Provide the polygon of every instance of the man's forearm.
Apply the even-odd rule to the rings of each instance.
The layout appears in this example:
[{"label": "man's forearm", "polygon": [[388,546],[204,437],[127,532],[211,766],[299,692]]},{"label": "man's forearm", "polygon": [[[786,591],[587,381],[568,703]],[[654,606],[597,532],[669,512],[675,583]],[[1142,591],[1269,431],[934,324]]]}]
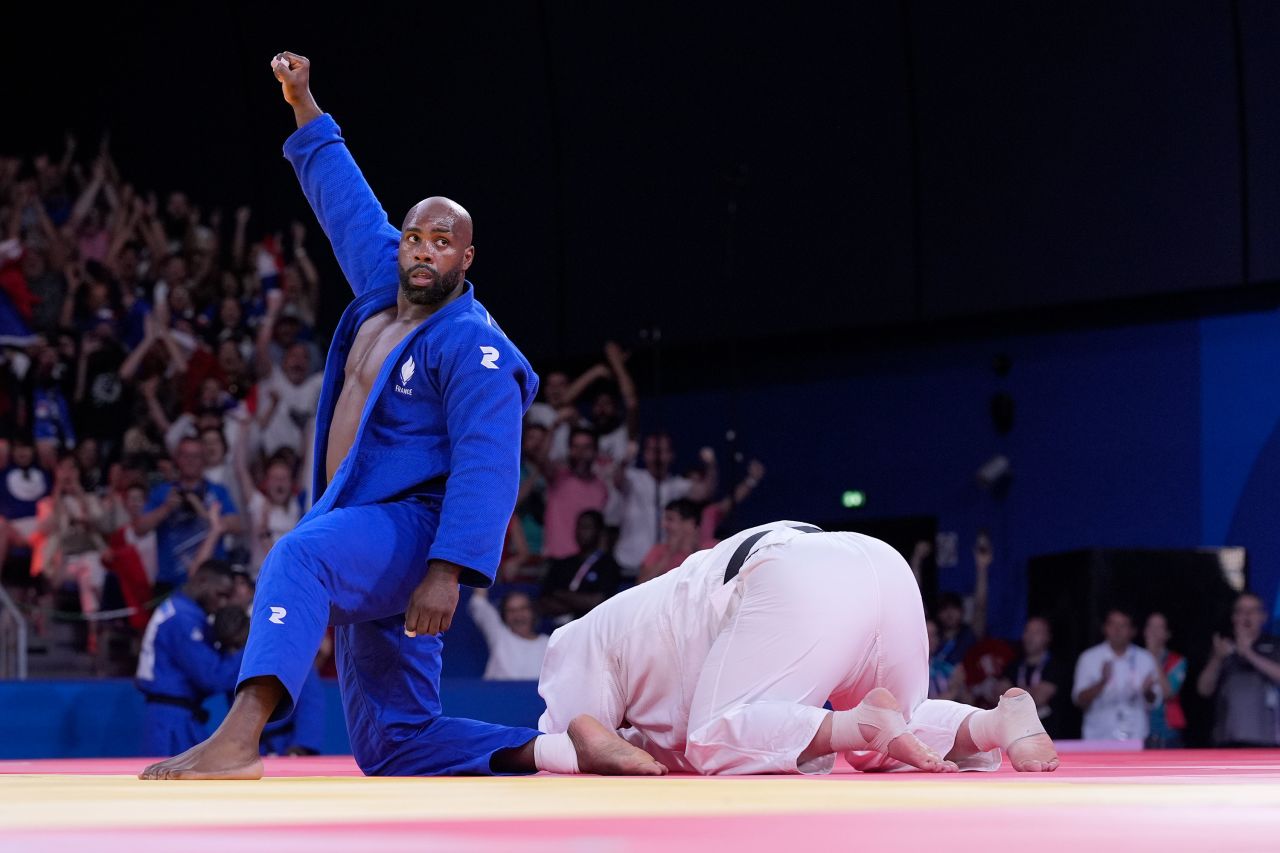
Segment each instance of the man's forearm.
[{"label": "man's forearm", "polygon": [[1221,668],[1222,659],[1214,656],[1207,663],[1197,679],[1197,691],[1202,697],[1207,698],[1213,695],[1216,690]]},{"label": "man's forearm", "polygon": [[1241,646],[1241,656],[1265,677],[1274,683],[1280,683],[1280,664],[1255,652],[1252,648]]},{"label": "man's forearm", "polygon": [[1084,690],[1077,696],[1076,704],[1083,710],[1087,710],[1102,692],[1106,685],[1106,681],[1104,680],[1098,682],[1091,687]]},{"label": "man's forearm", "polygon": [[301,128],[310,122],[323,114],[313,96],[308,92],[305,97],[297,104],[293,107],[295,116],[296,126]]},{"label": "man's forearm", "polygon": [[152,510],[141,515],[134,523],[134,531],[139,535],[145,535],[158,527],[168,516],[172,512],[172,508],[166,502]]}]

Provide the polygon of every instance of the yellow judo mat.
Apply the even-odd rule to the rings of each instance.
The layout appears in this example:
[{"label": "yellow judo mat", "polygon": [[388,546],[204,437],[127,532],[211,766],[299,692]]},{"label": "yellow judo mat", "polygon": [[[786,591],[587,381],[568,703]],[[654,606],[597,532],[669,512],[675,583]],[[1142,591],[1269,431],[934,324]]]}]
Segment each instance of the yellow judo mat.
[{"label": "yellow judo mat", "polygon": [[1067,755],[1056,774],[871,774],[843,773],[826,777],[664,778],[536,777],[514,778],[364,778],[353,774],[349,759],[278,759],[267,763],[268,778],[257,782],[142,782],[119,772],[140,762],[0,762],[0,850],[140,850],[140,844],[191,852],[206,849],[320,850],[423,849],[436,850],[786,850],[798,843],[824,842],[841,849],[999,849],[1014,837],[1034,838],[1036,850],[1280,850],[1280,752],[1182,752]]}]

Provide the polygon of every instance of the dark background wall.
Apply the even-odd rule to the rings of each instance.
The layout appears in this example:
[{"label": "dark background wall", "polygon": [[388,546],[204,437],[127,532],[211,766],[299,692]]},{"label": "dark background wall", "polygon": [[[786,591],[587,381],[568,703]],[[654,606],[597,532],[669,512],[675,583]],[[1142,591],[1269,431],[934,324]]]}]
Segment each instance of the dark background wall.
[{"label": "dark background wall", "polygon": [[595,350],[602,333],[627,338],[656,323],[672,345],[795,333],[825,333],[1173,293],[1219,294],[1280,279],[1280,257],[1270,236],[1280,224],[1280,104],[1274,96],[1280,77],[1280,9],[1261,0],[1044,4],[883,1],[843,9],[746,10],[730,6],[553,2],[420,8],[374,3],[342,16],[263,4],[120,4],[81,18],[44,6],[31,38],[12,41],[0,61],[11,89],[5,149],[57,148],[64,127],[90,135],[109,125],[124,166],[164,188],[185,187],[208,205],[252,202],[262,228],[306,212],[278,148],[292,124],[267,65],[282,47],[311,56],[317,97],[338,119],[393,219],[427,193],[460,198],[477,217],[481,295],[526,349],[538,356],[572,356]]},{"label": "dark background wall", "polygon": [[[1280,500],[1276,308],[1280,297],[1280,6],[1260,0],[1143,3],[884,2],[833,11],[817,6],[768,11],[687,5],[552,2],[427,8],[368,4],[342,17],[238,2],[190,7],[120,4],[79,19],[50,6],[32,32],[0,55],[9,90],[3,149],[57,151],[65,127],[90,140],[108,126],[124,170],[159,189],[185,188],[206,206],[252,203],[259,229],[310,216],[278,149],[293,123],[267,65],[285,47],[311,56],[316,97],[336,118],[394,221],[419,197],[439,192],[460,199],[477,218],[479,295],[539,368],[585,365],[608,336],[633,346],[649,424],[675,427],[687,454],[737,428],[742,449],[766,459],[773,473],[743,519],[838,517],[841,489],[865,488],[874,516],[931,515],[965,537],[987,525],[1000,543],[997,630],[1017,630],[1028,556],[1086,546],[1249,545],[1254,578],[1269,597],[1280,580],[1280,538],[1270,520]],[[1016,477],[1003,499],[977,489],[972,472],[995,451],[1012,459]],[[1015,428],[1003,437],[992,427],[987,401],[1003,390],[1016,401]],[[943,587],[966,588],[969,567],[941,574]],[[661,358],[640,331],[662,328]],[[998,353],[1014,365],[1004,378],[991,369]]]}]

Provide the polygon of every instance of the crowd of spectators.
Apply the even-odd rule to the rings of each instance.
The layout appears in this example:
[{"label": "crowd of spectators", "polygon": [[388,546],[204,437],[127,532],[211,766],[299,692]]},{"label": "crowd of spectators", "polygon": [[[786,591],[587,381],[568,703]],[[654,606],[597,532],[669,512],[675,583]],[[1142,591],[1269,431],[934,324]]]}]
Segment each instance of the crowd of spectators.
[{"label": "crowd of spectators", "polygon": [[38,633],[46,627],[48,613],[68,609],[67,595],[88,620],[87,644],[94,647],[104,603],[139,628],[159,598],[186,582],[192,568],[210,557],[230,560],[254,576],[270,544],[299,521],[305,503],[302,472],[319,391],[321,358],[316,326],[320,277],[306,253],[307,229],[296,222],[284,233],[260,233],[251,241],[251,209],[201,211],[182,191],[162,198],[122,177],[106,139],[86,158],[70,136],[60,158],[0,159],[0,474],[0,557],[7,585],[30,611]]},{"label": "crowd of spectators", "polygon": [[[307,254],[307,228],[297,221],[280,233],[261,227],[251,209],[203,210],[180,191],[159,196],[122,177],[106,139],[85,157],[70,136],[60,158],[0,159],[0,532],[4,581],[41,633],[63,610],[77,610],[87,652],[98,646],[102,624],[128,633],[148,669],[147,622],[169,595],[191,619],[215,621],[212,601],[230,578],[238,591],[200,652],[229,670],[254,580],[266,553],[306,512],[311,433],[322,380],[321,275]],[[732,530],[735,507],[749,498],[766,474],[762,463],[750,459],[739,482],[723,483],[716,453],[703,447],[692,466],[678,470],[676,438],[664,432],[641,434],[640,402],[624,348],[610,341],[597,362],[575,377],[551,370],[525,420],[519,493],[499,572],[502,596],[472,595],[467,609],[491,649],[486,678],[536,678],[549,633],[630,585],[653,580]],[[1102,641],[1071,662],[1054,656],[1050,621],[1033,615],[1016,645],[985,636],[986,599],[993,547],[984,533],[973,547],[976,582],[970,608],[958,595],[943,595],[929,621],[930,695],[990,707],[1010,685],[1029,690],[1051,735],[1076,735],[1067,719],[1078,709],[1086,739],[1144,739],[1150,746],[1180,746],[1187,723],[1180,698],[1189,677],[1187,659],[1169,648],[1176,629],[1162,613],[1147,613],[1139,646],[1132,615],[1116,609],[1106,615]],[[1214,744],[1280,745],[1280,641],[1262,633],[1267,615],[1258,597],[1245,593],[1234,604],[1232,637],[1217,637],[1193,687],[1214,705]],[[910,559],[917,574],[930,546],[922,542]]]},{"label": "crowd of spectators", "polygon": [[[321,298],[320,273],[307,254],[307,229],[300,222],[276,233],[255,222],[252,209],[203,210],[181,191],[160,196],[128,181],[119,171],[107,139],[87,154],[68,136],[62,156],[0,160],[0,459],[0,557],[6,584],[41,635],[53,619],[82,619],[86,650],[96,649],[101,626],[130,631],[135,654],[152,610],[209,560],[222,561],[252,583],[271,545],[298,523],[308,507],[311,431],[320,392],[325,338],[317,323]],[[491,660],[493,678],[537,675],[527,640],[585,612],[626,585],[657,576],[714,536],[717,527],[764,477],[758,461],[730,496],[713,503],[718,481],[715,454],[703,449],[696,468],[679,477],[672,437],[639,434],[639,401],[624,349],[611,341],[596,364],[574,378],[552,370],[526,420],[519,505],[510,525],[499,581],[516,589],[496,612],[482,596],[471,606],[498,658],[519,647],[524,663],[513,668]]]},{"label": "crowd of spectators", "polygon": [[[1108,609],[1102,623],[1102,641],[1065,660],[1055,656],[1051,621],[1042,614],[1027,618],[1018,646],[985,635],[986,588],[994,553],[989,537],[980,532],[974,550],[977,594],[969,601],[970,619],[965,621],[966,602],[955,594],[944,594],[927,620],[930,661],[929,696],[990,708],[1013,686],[1030,692],[1048,735],[1099,742],[1141,742],[1148,748],[1183,748],[1188,721],[1182,700],[1189,669],[1187,658],[1170,647],[1175,635],[1167,615],[1158,611],[1147,613],[1141,631],[1142,645],[1135,644],[1139,632],[1132,613],[1120,608]],[[1248,591],[1238,593],[1232,606],[1230,635],[1215,634],[1206,661],[1195,682],[1196,692],[1210,705],[1213,723],[1208,742],[1215,746],[1280,747],[1280,640],[1263,632],[1268,615],[1260,597]],[[1082,716],[1078,726],[1071,719],[1072,707]]]}]

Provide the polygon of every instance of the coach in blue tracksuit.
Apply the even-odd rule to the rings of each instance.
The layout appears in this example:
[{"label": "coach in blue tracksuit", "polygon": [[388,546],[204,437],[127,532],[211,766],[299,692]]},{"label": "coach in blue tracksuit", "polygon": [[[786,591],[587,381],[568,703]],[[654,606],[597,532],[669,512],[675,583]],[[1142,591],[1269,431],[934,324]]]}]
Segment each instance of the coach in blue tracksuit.
[{"label": "coach in blue tracksuit", "polygon": [[308,87],[309,64],[303,57],[282,53],[272,64],[299,126],[284,149],[356,295],[340,320],[329,352],[315,426],[314,506],[298,526],[274,545],[261,569],[235,702],[218,732],[191,751],[143,770],[142,778],[259,778],[258,743],[265,722],[289,716],[329,623],[335,624],[335,651],[353,755],[367,775],[483,774],[530,767],[507,765],[507,755],[527,754],[538,732],[443,716],[439,693],[442,640],[458,601],[458,585],[491,585],[517,493],[522,418],[538,387],[530,365],[479,303],[464,276],[475,254],[468,212],[445,198],[426,199],[408,212],[401,230],[391,225],[348,151],[334,120],[317,107]]},{"label": "coach in blue tracksuit", "polygon": [[225,653],[215,647],[209,616],[228,603],[232,587],[231,574],[215,561],[209,561],[195,570],[186,585],[158,606],[147,625],[139,657],[135,682],[145,699],[143,747],[147,756],[173,754],[193,747],[205,737],[208,714],[202,704],[212,695],[225,692],[235,683],[241,663],[241,653]]}]

